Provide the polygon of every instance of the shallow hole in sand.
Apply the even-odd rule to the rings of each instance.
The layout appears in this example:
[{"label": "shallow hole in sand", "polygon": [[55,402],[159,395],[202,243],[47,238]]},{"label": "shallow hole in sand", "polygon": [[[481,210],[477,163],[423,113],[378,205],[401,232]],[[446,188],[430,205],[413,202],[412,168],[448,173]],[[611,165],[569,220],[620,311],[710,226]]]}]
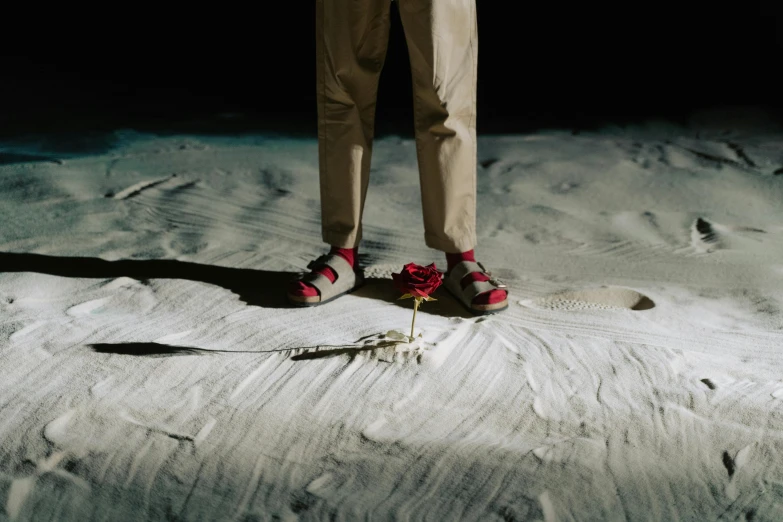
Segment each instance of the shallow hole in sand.
[{"label": "shallow hole in sand", "polygon": [[520,304],[533,306],[539,308],[554,310],[572,311],[587,310],[617,310],[621,309],[637,311],[653,309],[656,305],[650,298],[632,289],[610,286],[603,286],[559,293],[528,301],[522,301]]}]

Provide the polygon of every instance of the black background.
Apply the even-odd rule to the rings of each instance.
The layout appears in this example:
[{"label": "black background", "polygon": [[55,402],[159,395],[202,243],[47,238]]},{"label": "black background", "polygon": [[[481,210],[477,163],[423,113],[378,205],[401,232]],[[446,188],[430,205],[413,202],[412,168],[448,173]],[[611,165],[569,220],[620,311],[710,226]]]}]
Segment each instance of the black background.
[{"label": "black background", "polygon": [[[0,89],[0,134],[87,130],[117,127],[160,128],[214,132],[266,130],[315,134],[314,1],[292,0],[238,6],[183,3],[181,13],[129,4],[76,12],[5,13],[2,19],[3,50]],[[580,127],[612,122],[621,124],[652,117],[680,120],[696,109],[730,105],[757,105],[775,113],[783,107],[781,1],[746,2],[723,6],[718,3],[661,2],[644,4],[602,5],[478,0],[479,53],[478,132],[522,132],[546,126]],[[378,132],[410,133],[412,125],[410,74],[403,32],[394,4],[390,46],[379,90]]]}]

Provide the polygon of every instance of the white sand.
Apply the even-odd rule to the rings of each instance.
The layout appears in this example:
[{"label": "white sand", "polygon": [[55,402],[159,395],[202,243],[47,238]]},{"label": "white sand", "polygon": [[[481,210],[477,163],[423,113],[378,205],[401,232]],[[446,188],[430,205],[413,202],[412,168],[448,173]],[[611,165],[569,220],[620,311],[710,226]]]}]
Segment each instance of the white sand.
[{"label": "white sand", "polygon": [[262,137],[153,136],[120,131],[109,150],[61,154],[31,142],[0,146],[0,160],[13,154],[42,155],[41,160],[0,165],[0,272],[0,307],[0,520],[507,520],[783,520],[783,174],[783,130],[755,123],[725,128],[705,117],[686,129],[663,124],[574,135],[567,131],[479,139],[479,256],[512,290],[510,310],[488,318],[469,317],[444,291],[421,307],[416,325],[424,350],[401,353],[381,335],[390,330],[408,333],[413,302],[397,300],[389,275],[408,262],[444,264],[441,254],[424,247],[414,142],[389,136],[377,142],[365,219],[367,288],[321,308],[280,309],[286,281],[321,252],[316,141]]}]

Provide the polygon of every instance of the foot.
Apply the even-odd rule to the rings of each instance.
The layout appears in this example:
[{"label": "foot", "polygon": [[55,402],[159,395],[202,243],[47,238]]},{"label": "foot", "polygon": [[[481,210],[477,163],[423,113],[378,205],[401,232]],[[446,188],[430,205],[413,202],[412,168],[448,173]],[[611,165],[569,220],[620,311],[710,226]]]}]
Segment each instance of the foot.
[{"label": "foot", "polygon": [[[318,290],[313,286],[302,281],[295,281],[290,284],[288,291],[289,295],[297,297],[314,297],[319,295]],[[335,247],[333,246],[329,253],[337,255],[343,258],[355,269],[358,258],[358,246],[350,249]],[[312,273],[321,274],[330,280],[333,284],[337,277],[336,273],[329,266],[323,266],[312,271]]]},{"label": "foot", "polygon": [[[471,302],[472,305],[490,305],[502,302],[507,299],[508,291],[496,289],[482,293],[473,298]],[[462,261],[469,261],[476,262],[473,249],[465,252],[453,254],[446,253],[447,263],[447,271],[451,271],[453,267]],[[475,281],[488,281],[491,279],[486,274],[478,272],[472,272],[463,277],[460,283],[462,290]]]}]

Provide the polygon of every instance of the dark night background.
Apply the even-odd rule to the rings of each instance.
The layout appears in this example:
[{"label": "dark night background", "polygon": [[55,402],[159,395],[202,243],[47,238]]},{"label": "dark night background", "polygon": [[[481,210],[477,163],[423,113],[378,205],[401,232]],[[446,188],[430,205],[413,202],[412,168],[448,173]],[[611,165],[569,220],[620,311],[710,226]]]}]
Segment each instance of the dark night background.
[{"label": "dark night background", "polygon": [[[258,4],[240,8],[216,4],[172,14],[130,5],[103,12],[24,15],[6,12],[3,23],[2,80],[0,84],[0,135],[34,132],[100,130],[115,127],[204,131],[295,131],[315,135],[314,2],[297,0]],[[779,77],[783,54],[780,1],[744,2],[728,6],[679,2],[606,6],[479,0],[479,132],[523,132],[549,126],[582,127],[608,122],[623,123],[651,117],[681,119],[694,110],[725,105],[757,105],[779,115],[783,85]],[[394,4],[390,47],[379,90],[378,132],[412,132],[411,87],[404,36]],[[242,114],[235,118],[218,117],[227,113]]]}]

